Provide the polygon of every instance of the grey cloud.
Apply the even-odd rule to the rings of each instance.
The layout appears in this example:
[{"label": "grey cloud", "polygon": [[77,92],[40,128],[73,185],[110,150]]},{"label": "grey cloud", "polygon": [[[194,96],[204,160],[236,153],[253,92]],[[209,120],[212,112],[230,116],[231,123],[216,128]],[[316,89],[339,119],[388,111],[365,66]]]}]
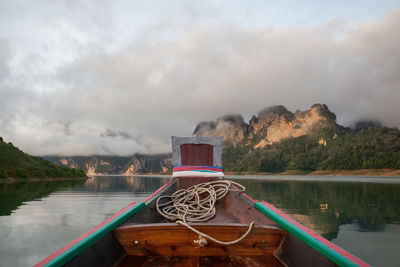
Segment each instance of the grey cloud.
[{"label": "grey cloud", "polygon": [[125,140],[133,140],[137,141],[138,139],[139,138],[134,138],[129,134],[126,132],[120,131],[122,132],[116,132],[109,129],[107,129],[107,130],[99,135],[102,137],[108,137],[117,138],[119,137]]},{"label": "grey cloud", "polygon": [[[370,118],[391,126],[400,126],[400,107],[397,102],[400,97],[400,55],[398,51],[400,36],[396,34],[400,25],[400,8],[378,21],[364,24],[346,31],[341,22],[330,23],[324,26],[243,28],[235,24],[191,24],[179,29],[176,35],[162,34],[174,32],[174,24],[159,28],[148,26],[142,34],[144,38],[132,40],[119,49],[106,49],[101,45],[91,44],[90,49],[84,49],[76,59],[63,64],[52,72],[39,74],[32,79],[27,79],[55,90],[28,90],[29,83],[19,87],[15,94],[2,88],[8,99],[0,102],[19,100],[19,105],[8,105],[6,109],[20,115],[12,122],[24,125],[38,135],[45,129],[36,128],[32,121],[53,121],[72,122],[59,129],[52,129],[48,139],[36,137],[35,142],[24,142],[24,134],[16,135],[11,126],[7,127],[10,140],[15,139],[23,144],[28,151],[36,154],[59,153],[79,154],[108,153],[127,154],[136,152],[149,153],[170,151],[169,136],[174,135],[191,135],[197,122],[212,120],[225,114],[240,113],[247,119],[265,107],[282,104],[291,110],[305,109],[315,103],[326,103],[338,118],[338,122],[347,125],[360,118]],[[337,40],[337,32],[343,33],[342,39]]]},{"label": "grey cloud", "polygon": [[[105,144],[101,144],[101,149],[106,153],[104,154],[113,155],[117,155],[117,154],[109,149]],[[100,153],[103,154],[105,153]]]},{"label": "grey cloud", "polygon": [[[99,137],[105,138],[109,137],[115,139],[115,140],[130,141],[134,142],[139,146],[143,148],[145,152],[151,151],[152,149],[152,144],[151,146],[149,140],[140,134],[132,135],[126,132],[122,131],[118,131],[118,132],[108,129],[106,131],[101,133]],[[170,143],[160,142],[163,143],[163,147],[170,145],[168,144]]]},{"label": "grey cloud", "polygon": [[71,121],[54,121],[50,120],[48,121],[43,121],[42,124],[44,128],[59,128],[62,133],[66,136],[68,137],[72,135],[72,126],[73,122]]},{"label": "grey cloud", "polygon": [[117,133],[108,129],[107,128],[106,132],[100,134],[101,137],[117,137],[118,135]]},{"label": "grey cloud", "polygon": [[13,94],[11,87],[7,84],[5,80],[10,76],[10,72],[9,63],[11,56],[11,51],[8,42],[4,39],[0,37],[0,130],[1,132],[5,131],[6,126],[14,119],[14,111],[13,113],[11,103],[15,97]]},{"label": "grey cloud", "polygon": [[134,140],[128,133],[124,132],[119,132],[119,134],[123,139],[128,140]]},{"label": "grey cloud", "polygon": [[[122,124],[126,125],[130,118],[126,113],[134,114],[132,120],[147,132],[154,131],[153,117],[158,123],[184,117],[212,119],[225,113],[240,112],[248,116],[269,105],[282,104],[292,109],[305,108],[316,102],[326,102],[339,116],[339,122],[348,123],[360,117],[376,117],[392,125],[400,125],[388,109],[397,107],[391,102],[398,95],[399,63],[397,49],[400,39],[393,33],[399,25],[398,19],[400,11],[396,10],[393,14],[372,25],[365,25],[345,33],[343,41],[335,41],[335,32],[340,25],[328,25],[323,27],[297,28],[266,28],[258,30],[248,30],[230,25],[212,27],[192,27],[178,38],[170,41],[160,41],[151,46],[137,43],[115,53],[94,53],[81,58],[60,70],[60,79],[68,80],[72,91],[85,91],[83,97],[89,97],[88,102],[102,103],[108,111],[118,104],[121,108],[113,112],[114,116],[119,116]],[[146,117],[141,119],[138,113],[146,113]]]},{"label": "grey cloud", "polygon": [[68,122],[63,122],[63,132],[64,132],[66,136],[71,136],[71,127],[72,121],[66,121]]},{"label": "grey cloud", "polygon": [[2,83],[3,79],[9,75],[9,60],[11,59],[11,55],[12,56],[10,47],[8,43],[5,39],[1,38],[0,39],[0,86]]}]

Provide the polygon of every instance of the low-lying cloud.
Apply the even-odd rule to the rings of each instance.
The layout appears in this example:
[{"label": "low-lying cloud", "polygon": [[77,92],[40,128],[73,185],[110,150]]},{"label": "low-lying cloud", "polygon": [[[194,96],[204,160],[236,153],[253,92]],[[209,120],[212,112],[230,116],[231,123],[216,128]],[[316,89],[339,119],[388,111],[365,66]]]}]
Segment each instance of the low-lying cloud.
[{"label": "low-lying cloud", "polygon": [[33,72],[21,73],[6,40],[0,40],[0,134],[31,154],[66,154],[71,155],[153,153],[170,151],[169,139],[171,135],[191,135],[197,123],[204,120],[212,120],[225,114],[240,113],[247,119],[263,108],[280,103],[291,110],[308,108],[315,103],[325,103],[337,115],[339,123],[349,125],[360,118],[378,120],[386,125],[400,127],[399,112],[400,86],[400,37],[397,33],[400,26],[400,8],[378,21],[364,23],[349,29],[341,22],[334,22],[321,26],[299,27],[278,27],[244,28],[235,24],[191,24],[173,34],[162,34],[174,32],[173,25],[146,28],[143,38],[132,40],[120,48],[111,50],[92,44],[71,61],[67,61],[50,71],[40,70],[40,55],[32,55],[31,68],[25,59],[19,59],[24,68],[30,68]]}]

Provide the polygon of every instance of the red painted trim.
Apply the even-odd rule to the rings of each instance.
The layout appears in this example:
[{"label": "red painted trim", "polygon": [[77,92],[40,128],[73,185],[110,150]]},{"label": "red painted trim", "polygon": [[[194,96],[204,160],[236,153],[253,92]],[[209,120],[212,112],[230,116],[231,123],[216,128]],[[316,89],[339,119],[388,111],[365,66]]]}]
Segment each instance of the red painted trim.
[{"label": "red painted trim", "polygon": [[42,266],[44,265],[52,260],[73,246],[99,229],[110,222],[111,221],[116,218],[135,205],[138,202],[133,202],[118,212],[101,223],[90,230],[84,234],[80,236],[62,248],[52,254],[46,258],[35,265],[33,266],[36,267]]},{"label": "red painted trim", "polygon": [[201,166],[178,166],[173,168],[173,172],[182,171],[200,170],[207,170],[219,172],[223,172],[222,168],[207,167]]},{"label": "red painted trim", "polygon": [[172,179],[169,180],[169,181],[158,189],[146,198],[147,199],[142,200],[143,203],[144,201],[144,203],[151,199],[155,196],[160,192],[174,180]]},{"label": "red painted trim", "polygon": [[[133,202],[112,216],[93,228],[84,234],[80,236],[68,244],[52,254],[43,260],[38,263],[34,265],[34,267],[38,267],[43,266],[70,248],[78,243],[85,238],[89,236],[96,231],[107,224],[114,219],[118,217],[126,211],[133,207],[138,202]],[[171,178],[170,180],[156,191],[149,196],[144,200],[141,202],[145,202],[147,201],[156,195],[173,181],[172,180]]]},{"label": "red painted trim", "polygon": [[265,201],[262,201],[262,204],[266,206],[270,209],[278,214],[283,218],[302,230],[311,236],[332,249],[360,266],[366,267],[371,265],[369,265],[360,259],[356,257],[350,253],[337,246],[333,243],[327,240],[321,236],[311,230],[290,217],[289,216],[278,209],[271,204]]},{"label": "red painted trim", "polygon": [[[255,203],[256,201],[250,197],[250,196],[243,192],[240,194],[245,197],[251,201],[251,202]],[[236,190],[240,191],[236,186],[232,184],[232,188],[233,186]]]}]

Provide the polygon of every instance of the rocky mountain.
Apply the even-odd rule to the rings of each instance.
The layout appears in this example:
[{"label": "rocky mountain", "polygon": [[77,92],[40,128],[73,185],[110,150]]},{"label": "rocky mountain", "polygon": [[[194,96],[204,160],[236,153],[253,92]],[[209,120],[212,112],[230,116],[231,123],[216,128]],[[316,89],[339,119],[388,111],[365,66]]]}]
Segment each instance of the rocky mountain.
[{"label": "rocky mountain", "polygon": [[193,135],[207,137],[223,136],[225,146],[233,145],[235,147],[239,145],[247,145],[251,143],[255,149],[264,147],[288,138],[294,138],[310,134],[314,128],[325,128],[333,125],[337,126],[335,121],[336,117],[334,113],[330,112],[326,105],[314,104],[309,110],[303,111],[297,111],[293,113],[288,110],[283,106],[279,105],[263,109],[247,123],[245,123],[242,115],[230,115],[224,116],[214,121],[199,123],[195,129]]},{"label": "rocky mountain", "polygon": [[172,162],[171,154],[163,154],[151,155],[135,154],[135,155],[126,157],[120,156],[71,156],[67,157],[63,156],[46,156],[44,158],[56,164],[70,167],[80,169],[86,172],[87,175],[99,175],[116,174],[129,175],[149,173],[167,173],[171,170]]},{"label": "rocky mountain", "polygon": [[195,136],[211,137],[224,136],[223,161],[225,170],[237,172],[278,172],[294,170],[306,171],[327,170],[386,169],[400,169],[400,131],[396,128],[383,127],[379,122],[369,121],[362,121],[355,124],[354,128],[344,127],[336,123],[336,115],[330,111],[326,105],[320,104],[314,104],[309,110],[292,112],[288,110],[283,106],[273,106],[262,110],[247,123],[243,120],[243,116],[237,114],[224,116],[214,121],[202,122],[197,125],[193,134]]},{"label": "rocky mountain", "polygon": [[[336,123],[336,116],[325,104],[314,104],[309,110],[292,112],[280,105],[263,109],[246,124],[242,115],[238,114],[222,116],[215,121],[201,122],[197,125],[193,133],[194,136],[213,137],[224,136],[223,163],[225,171],[242,172],[278,172],[294,170],[306,171],[327,170],[386,169],[400,169],[400,131],[396,128],[388,128],[375,121],[361,121],[356,123],[353,128],[344,127]],[[144,173],[167,173],[171,171],[172,165],[171,154],[149,155],[136,154],[129,157],[108,156],[72,157],[45,157],[50,161],[57,164],[82,169],[89,175],[102,174],[124,174],[128,175]]]}]

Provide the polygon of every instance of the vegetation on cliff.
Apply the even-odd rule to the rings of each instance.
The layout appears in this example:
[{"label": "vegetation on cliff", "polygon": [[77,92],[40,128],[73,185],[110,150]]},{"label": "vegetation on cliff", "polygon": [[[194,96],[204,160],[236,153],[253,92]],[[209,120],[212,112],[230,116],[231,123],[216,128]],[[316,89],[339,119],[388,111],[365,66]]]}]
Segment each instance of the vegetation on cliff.
[{"label": "vegetation on cliff", "polygon": [[294,138],[288,138],[278,142],[268,145],[263,148],[255,149],[251,142],[240,145],[224,147],[223,154],[224,169],[227,171],[242,172],[280,172],[292,170],[310,171],[321,170],[346,170],[369,169],[400,169],[400,129],[384,127],[377,125],[370,125],[366,128],[353,130],[349,128],[345,128],[332,124],[330,127],[313,129],[310,134]]},{"label": "vegetation on cliff", "polygon": [[83,171],[66,167],[56,165],[39,157],[31,156],[21,151],[11,143],[6,143],[0,136],[0,179],[15,178],[47,178],[86,177],[86,175]]},{"label": "vegetation on cliff", "polygon": [[[327,172],[334,170],[347,170],[351,171],[365,169],[400,169],[400,129],[385,127],[378,122],[372,121],[364,121],[357,123],[353,129],[344,127],[336,123],[336,116],[325,104],[316,104],[311,106],[309,110],[292,112],[288,110],[283,106],[275,106],[263,109],[246,124],[242,115],[238,114],[223,116],[215,121],[201,122],[196,126],[193,135],[207,137],[224,136],[223,164],[225,172],[275,172],[312,172],[316,171]],[[122,174],[131,175],[141,173],[170,173],[172,165],[171,154],[148,155],[136,154],[128,157],[112,156],[78,156],[70,157],[54,156],[44,157],[53,163],[83,170],[89,175],[102,174]],[[5,174],[0,170],[0,177]],[[19,174],[24,171],[16,170]]]},{"label": "vegetation on cliff", "polygon": [[353,129],[344,127],[336,123],[336,116],[325,104],[313,104],[309,110],[292,112],[288,110],[283,106],[273,106],[262,110],[247,123],[243,122],[243,117],[239,115],[221,117],[215,122],[202,122],[198,124],[193,134],[197,136],[211,137],[224,136],[223,159],[225,171],[238,172],[270,172],[303,171],[308,172],[320,170],[349,170],[372,169],[400,169],[400,129],[385,127],[378,122],[372,121],[364,121],[357,123]]}]

